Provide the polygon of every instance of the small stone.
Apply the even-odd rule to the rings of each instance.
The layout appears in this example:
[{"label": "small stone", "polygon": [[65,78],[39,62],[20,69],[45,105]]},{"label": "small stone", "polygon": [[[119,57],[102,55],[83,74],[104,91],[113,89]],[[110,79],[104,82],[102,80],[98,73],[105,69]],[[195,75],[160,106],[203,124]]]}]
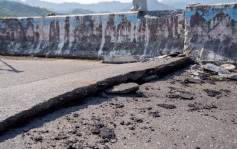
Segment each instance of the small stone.
[{"label": "small stone", "polygon": [[144,62],[142,63],[147,62],[154,61],[154,58],[142,58],[141,57],[140,62]]},{"label": "small stone", "polygon": [[116,104],[115,106],[117,109],[122,108],[124,108],[124,105],[120,104]]},{"label": "small stone", "polygon": [[135,95],[135,97],[144,97],[145,95],[141,92],[137,92]]},{"label": "small stone", "polygon": [[168,55],[162,55],[155,58],[156,59],[163,59],[168,57]]},{"label": "small stone", "polygon": [[73,115],[74,119],[75,118],[79,117],[79,114],[75,113]]},{"label": "small stone", "polygon": [[189,79],[185,79],[184,82],[187,83],[201,84],[202,82],[202,80],[200,79],[188,78]]},{"label": "small stone", "polygon": [[158,106],[166,109],[175,109],[177,107],[175,105],[169,104],[158,104]]},{"label": "small stone", "polygon": [[42,142],[43,141],[43,137],[41,136],[34,138],[34,141],[37,142]]},{"label": "small stone", "polygon": [[147,110],[150,110],[148,111],[152,110],[152,107],[148,107]]},{"label": "small stone", "polygon": [[97,124],[94,126],[98,129],[105,127],[105,125],[101,123]]},{"label": "small stone", "polygon": [[188,104],[189,107],[196,107],[195,104]]},{"label": "small stone", "polygon": [[172,99],[176,98],[180,98],[180,95],[178,94],[172,94],[167,96]]},{"label": "small stone", "polygon": [[103,138],[104,139],[111,139],[109,140],[114,139],[116,138],[116,136],[113,130],[111,129],[106,128],[102,128],[99,134],[99,136]]},{"label": "small stone", "polygon": [[143,120],[141,119],[137,119],[136,122],[139,123],[143,123]]},{"label": "small stone", "polygon": [[139,89],[139,85],[135,83],[123,83],[125,84],[121,84],[117,86],[114,86],[113,88],[106,90],[106,93],[109,94],[123,94],[134,93],[138,91]]},{"label": "small stone", "polygon": [[229,64],[224,64],[220,66],[220,67],[229,71],[232,71],[236,69],[235,65]]},{"label": "small stone", "polygon": [[76,135],[79,137],[83,136],[82,135],[82,133],[77,133]]},{"label": "small stone", "polygon": [[149,112],[149,115],[153,116],[155,118],[161,117],[159,114],[159,112]]},{"label": "small stone", "polygon": [[203,107],[203,109],[210,110],[219,108],[215,105],[211,104],[212,105],[207,105]]},{"label": "small stone", "polygon": [[193,96],[192,96],[189,94],[185,93],[181,93],[179,96],[181,99],[186,100],[193,100],[194,99]]},{"label": "small stone", "polygon": [[111,149],[107,146],[108,145],[104,146],[104,149]]},{"label": "small stone", "polygon": [[179,54],[178,57],[186,57],[186,54]]},{"label": "small stone", "polygon": [[237,73],[230,73],[232,74],[227,74],[219,76],[222,78],[226,78],[232,80],[237,80]]},{"label": "small stone", "polygon": [[221,92],[219,91],[217,91],[209,89],[204,89],[204,91],[209,95],[207,96],[214,97],[215,97],[221,94]]},{"label": "small stone", "polygon": [[100,133],[100,130],[96,128],[91,130],[92,134],[97,135],[101,134]]},{"label": "small stone", "polygon": [[191,71],[196,71],[200,69],[200,65],[194,64],[196,65],[192,65],[191,67]]},{"label": "small stone", "polygon": [[191,75],[195,76],[199,76],[199,72],[191,70],[190,73]]},{"label": "small stone", "polygon": [[175,52],[177,51],[173,52],[171,52],[171,53],[167,55],[171,57],[176,57],[181,53],[179,52]]},{"label": "small stone", "polygon": [[204,65],[203,64],[202,68],[209,71],[217,73],[220,75],[221,74],[229,74],[231,73],[227,70],[213,64],[209,63]]},{"label": "small stone", "polygon": [[119,124],[121,125],[125,125],[125,121],[123,121]]},{"label": "small stone", "polygon": [[64,140],[68,138],[69,137],[63,134],[59,134],[56,138],[55,136],[55,140]]},{"label": "small stone", "polygon": [[76,147],[70,146],[66,149],[78,149]]},{"label": "small stone", "polygon": [[116,143],[117,141],[117,139],[113,139],[109,141],[112,143]]}]

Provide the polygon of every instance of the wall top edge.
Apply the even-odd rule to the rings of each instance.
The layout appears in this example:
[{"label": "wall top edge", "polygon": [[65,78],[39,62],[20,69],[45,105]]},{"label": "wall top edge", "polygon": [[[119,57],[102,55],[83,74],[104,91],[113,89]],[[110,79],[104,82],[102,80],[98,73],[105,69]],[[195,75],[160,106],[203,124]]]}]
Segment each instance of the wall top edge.
[{"label": "wall top edge", "polygon": [[49,18],[59,18],[72,17],[76,17],[91,16],[100,16],[115,15],[121,15],[132,14],[136,15],[140,12],[136,11],[132,11],[128,12],[123,12],[107,13],[100,13],[90,14],[86,14],[70,15],[64,15],[48,16],[43,16],[27,17],[3,17],[0,19],[34,19]]},{"label": "wall top edge", "polygon": [[57,18],[57,19],[69,17],[83,17],[87,16],[92,17],[104,16],[113,15],[135,15],[142,16],[149,15],[162,18],[166,18],[174,16],[179,15],[185,12],[185,10],[181,9],[177,9],[173,10],[165,10],[147,11],[141,12],[137,11],[121,12],[109,13],[105,13],[87,14],[69,15],[63,15],[49,16],[45,16],[27,17],[6,17],[0,18],[0,20],[9,19],[20,19],[18,20],[25,19],[48,19],[48,18],[52,19]]},{"label": "wall top edge", "polygon": [[227,8],[225,7],[230,8],[237,8],[237,2],[233,2],[235,3],[224,3],[210,4],[202,4],[196,3],[198,4],[192,4],[186,7],[186,9],[198,8],[196,9],[201,8]]}]

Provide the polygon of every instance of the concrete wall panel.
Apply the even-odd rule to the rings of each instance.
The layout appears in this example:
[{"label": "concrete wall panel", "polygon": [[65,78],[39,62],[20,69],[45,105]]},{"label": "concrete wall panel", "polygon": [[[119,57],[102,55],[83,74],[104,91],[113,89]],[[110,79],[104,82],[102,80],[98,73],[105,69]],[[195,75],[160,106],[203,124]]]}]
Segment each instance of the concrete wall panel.
[{"label": "concrete wall panel", "polygon": [[132,55],[149,56],[153,57],[161,54],[165,54],[174,51],[182,51],[184,44],[184,16],[182,15],[183,11],[159,11],[155,12],[149,12],[145,14],[141,14],[138,12],[134,12],[110,14],[87,15],[75,16],[65,16],[45,17],[41,18],[37,17],[33,18],[8,18],[0,19],[0,54],[17,55],[28,55],[33,54],[37,56],[67,57],[84,58],[100,58],[104,55]]},{"label": "concrete wall panel", "polygon": [[192,51],[195,58],[196,58],[202,62],[210,62],[223,63],[227,62],[236,63],[237,61],[237,4],[221,4],[219,5],[203,5],[191,6],[187,7],[186,14],[185,12],[186,22],[185,50],[186,51]]}]

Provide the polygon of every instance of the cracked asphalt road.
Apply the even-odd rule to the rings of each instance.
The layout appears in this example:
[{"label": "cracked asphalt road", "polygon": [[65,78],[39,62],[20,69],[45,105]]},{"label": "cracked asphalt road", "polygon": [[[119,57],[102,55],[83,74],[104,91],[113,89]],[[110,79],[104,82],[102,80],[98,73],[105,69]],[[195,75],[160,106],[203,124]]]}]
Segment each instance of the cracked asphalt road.
[{"label": "cracked asphalt road", "polygon": [[[71,107],[65,108],[43,117],[34,119],[32,122],[24,127],[12,130],[0,138],[0,149],[11,148],[32,148],[36,149],[47,148],[77,149],[86,148],[115,149],[128,148],[145,149],[150,148],[154,149],[159,148],[185,148],[189,149],[226,148],[224,149],[237,148],[237,97],[237,83],[233,81],[212,81],[208,80],[201,84],[185,83],[185,79],[189,78],[189,74],[184,70],[161,79],[140,85],[139,93],[120,96],[102,94],[99,96],[89,98],[84,104]],[[207,89],[218,92],[215,96],[211,96],[205,91]]]}]

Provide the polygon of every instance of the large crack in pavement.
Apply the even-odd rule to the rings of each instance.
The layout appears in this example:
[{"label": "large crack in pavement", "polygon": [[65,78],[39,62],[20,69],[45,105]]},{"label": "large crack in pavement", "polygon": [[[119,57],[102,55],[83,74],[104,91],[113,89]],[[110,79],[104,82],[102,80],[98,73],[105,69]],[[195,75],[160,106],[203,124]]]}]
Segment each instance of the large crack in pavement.
[{"label": "large crack in pavement", "polygon": [[[218,81],[202,80],[202,84],[196,83],[191,83],[186,81],[191,75],[184,69],[169,75],[153,81],[141,84],[137,93],[122,95],[106,95],[100,94],[95,97],[87,98],[84,104],[75,105],[72,107],[64,108],[40,118],[37,118],[24,127],[12,130],[0,137],[0,148],[39,148],[91,149],[99,148],[97,149],[146,148],[189,148],[193,149],[212,148],[237,148],[236,140],[237,136],[236,124],[237,92],[236,94],[237,84],[235,81]],[[181,97],[175,98],[169,98],[178,93],[193,97],[192,100],[185,100]],[[207,89],[218,91],[218,96],[209,96]]]},{"label": "large crack in pavement", "polygon": [[62,95],[52,98],[42,103],[36,105],[32,107],[31,108],[20,112],[0,122],[0,133],[3,134],[9,130],[10,129],[22,126],[26,124],[32,120],[33,118],[45,115],[55,111],[69,104],[81,103],[84,102],[85,98],[99,93],[100,92],[110,87],[121,83],[130,82],[140,82],[144,81],[144,78],[146,78],[150,76],[157,75],[157,77],[160,77],[171,73],[172,72],[179,70],[184,67],[190,64],[190,58],[183,58],[172,62],[155,67],[147,69],[136,71],[131,72],[113,77],[107,79],[90,85],[79,88],[76,89],[70,92],[68,92]]}]

